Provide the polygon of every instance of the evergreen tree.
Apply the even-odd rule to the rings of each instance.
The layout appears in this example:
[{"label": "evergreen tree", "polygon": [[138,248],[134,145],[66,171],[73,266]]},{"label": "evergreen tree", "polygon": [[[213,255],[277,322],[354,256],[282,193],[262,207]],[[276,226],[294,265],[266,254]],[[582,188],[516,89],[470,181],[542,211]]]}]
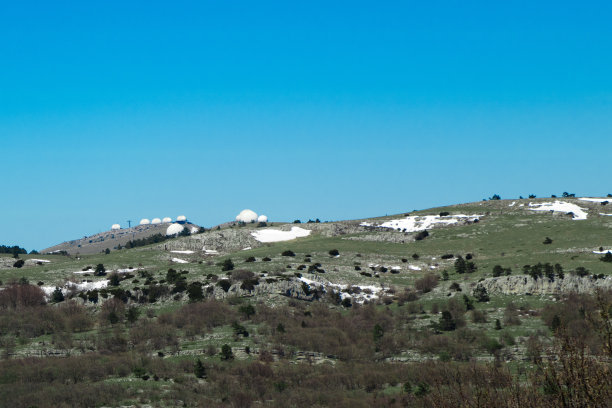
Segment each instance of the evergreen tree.
[{"label": "evergreen tree", "polygon": [[479,303],[480,302],[488,302],[490,299],[486,289],[482,284],[478,284],[476,288],[474,290],[473,295]]},{"label": "evergreen tree", "polygon": [[102,276],[106,275],[106,271],[103,264],[98,264],[95,269],[94,276]]},{"label": "evergreen tree", "polygon": [[446,311],[443,311],[439,322],[439,326],[440,330],[445,331],[452,331],[456,329],[456,323],[453,318],[451,313],[449,311],[445,310]]},{"label": "evergreen tree", "polygon": [[56,287],[51,297],[52,302],[57,303],[61,302],[65,300],[65,298],[60,288],[58,287]]},{"label": "evergreen tree", "polygon": [[456,273],[461,274],[465,273],[466,271],[466,261],[462,258],[464,257],[459,256],[456,260],[454,264],[454,266]]},{"label": "evergreen tree", "polygon": [[195,363],[194,368],[194,373],[197,378],[205,378],[206,376],[206,370],[200,359],[198,358]]},{"label": "evergreen tree", "polygon": [[228,344],[224,344],[221,349],[221,356],[222,360],[230,360],[234,358],[233,353],[231,348]]}]

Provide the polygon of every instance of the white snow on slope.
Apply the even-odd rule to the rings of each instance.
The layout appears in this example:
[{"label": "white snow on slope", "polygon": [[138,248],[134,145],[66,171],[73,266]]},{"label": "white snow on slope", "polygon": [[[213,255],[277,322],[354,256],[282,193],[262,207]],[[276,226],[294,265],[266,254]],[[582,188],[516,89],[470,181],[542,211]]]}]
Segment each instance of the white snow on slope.
[{"label": "white snow on slope", "polygon": [[172,262],[183,264],[189,263],[188,261],[178,258],[171,258]]},{"label": "white snow on slope", "polygon": [[371,223],[364,222],[359,225],[364,226],[373,226],[385,228],[389,228],[406,232],[413,232],[422,231],[430,228],[436,224],[441,224],[445,225],[456,224],[462,221],[473,221],[483,216],[481,215],[471,215],[457,214],[442,217],[438,215],[416,216],[408,216],[403,219],[398,219],[387,221],[379,225],[375,225]]},{"label": "white snow on slope", "polygon": [[611,252],[612,254],[612,249],[607,249],[609,250],[605,250],[601,251],[597,250],[593,251],[594,254],[605,254],[609,252]]},{"label": "white snow on slope", "polygon": [[193,254],[194,252],[195,251],[187,250],[174,250],[169,252],[172,252],[170,253],[185,254]]},{"label": "white snow on slope", "polygon": [[591,198],[586,197],[582,198],[579,198],[579,200],[593,202],[601,203],[602,202],[608,202],[612,201],[612,198]]},{"label": "white snow on slope", "polygon": [[297,238],[309,236],[312,231],[298,227],[292,227],[290,231],[284,231],[276,229],[265,229],[257,231],[252,232],[251,234],[257,241],[265,243],[285,241],[292,240]]},{"label": "white snow on slope", "polygon": [[612,214],[600,213],[599,214],[599,215],[606,216],[612,216]]},{"label": "white snow on slope", "polygon": [[574,214],[572,218],[574,220],[586,220],[588,215],[585,209],[582,208],[575,204],[557,200],[553,203],[537,203],[535,204],[529,203],[529,210],[536,211],[553,211],[566,213],[570,213],[570,212]]},{"label": "white snow on slope", "polygon": [[50,261],[49,260],[37,259],[31,259],[29,260],[35,262],[50,263]]},{"label": "white snow on slope", "polygon": [[[97,280],[99,281],[76,283],[70,282],[66,282],[63,286],[59,286],[63,293],[66,294],[68,290],[74,290],[78,291],[78,292],[104,288],[108,286],[108,280]],[[48,298],[51,294],[55,291],[56,287],[57,286],[42,286],[40,287]]]},{"label": "white snow on slope", "polygon": [[511,202],[513,203],[509,204],[509,207],[513,207],[516,203],[517,202]]},{"label": "white snow on slope", "polygon": [[413,270],[418,271],[422,270],[422,268],[418,266],[413,265],[409,265],[409,269]]},{"label": "white snow on slope", "polygon": [[326,281],[316,281],[304,277],[300,277],[299,280],[311,286],[321,286],[326,289],[329,288],[341,291],[340,294],[341,299],[350,298],[357,303],[363,303],[370,300],[376,299],[379,297],[379,293],[385,291],[382,287],[370,285],[350,285],[351,287],[360,288],[361,293],[350,294],[342,291],[350,286],[346,284],[337,284]]}]

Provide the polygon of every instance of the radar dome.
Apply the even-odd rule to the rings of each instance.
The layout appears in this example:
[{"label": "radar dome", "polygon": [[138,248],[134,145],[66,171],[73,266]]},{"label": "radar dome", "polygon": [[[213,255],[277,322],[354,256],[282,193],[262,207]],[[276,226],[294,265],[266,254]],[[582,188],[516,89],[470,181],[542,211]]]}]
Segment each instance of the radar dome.
[{"label": "radar dome", "polygon": [[173,220],[169,217],[164,217],[162,221],[164,223],[171,223],[172,221]]},{"label": "radar dome", "polygon": [[256,221],[258,219],[258,215],[253,211],[249,209],[246,209],[242,211],[236,216],[236,221],[248,223]]},{"label": "radar dome", "polygon": [[140,224],[141,225],[146,225],[150,224],[150,220],[145,218],[143,219],[141,219]]},{"label": "radar dome", "polygon": [[264,223],[268,221],[268,217],[265,215],[260,215],[257,219],[258,222],[264,222]]},{"label": "radar dome", "polygon": [[179,224],[176,224],[176,223],[169,226],[166,231],[166,236],[171,236],[176,235],[180,233],[184,230],[185,227]]},{"label": "radar dome", "polygon": [[117,230],[121,229],[120,225],[118,224],[113,224],[111,228],[111,230]]},{"label": "radar dome", "polygon": [[177,217],[177,222],[185,222],[186,220],[186,216],[182,215],[181,215]]},{"label": "radar dome", "polygon": [[161,219],[159,218],[154,218],[151,222],[151,224],[159,224],[161,223]]}]

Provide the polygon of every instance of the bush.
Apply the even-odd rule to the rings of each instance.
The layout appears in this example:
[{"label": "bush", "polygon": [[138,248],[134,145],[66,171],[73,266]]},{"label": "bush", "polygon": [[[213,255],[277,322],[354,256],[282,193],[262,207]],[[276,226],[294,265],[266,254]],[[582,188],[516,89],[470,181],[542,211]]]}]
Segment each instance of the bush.
[{"label": "bush", "polygon": [[438,284],[438,277],[433,274],[428,274],[423,277],[415,281],[415,288],[423,293],[427,293],[432,291]]},{"label": "bush", "polygon": [[333,249],[329,251],[329,255],[332,256],[339,256],[339,251],[337,249]]},{"label": "bush", "polygon": [[202,363],[200,359],[198,358],[195,363],[194,366],[194,373],[197,378],[205,378],[206,376],[206,372],[205,368]]},{"label": "bush", "polygon": [[16,261],[13,265],[13,267],[18,268],[20,268],[24,266],[25,262],[24,260],[20,259]]},{"label": "bush", "polygon": [[478,302],[488,302],[490,299],[488,294],[486,288],[479,283],[473,292],[473,296],[475,297]]},{"label": "bush", "polygon": [[446,310],[442,312],[442,316],[440,318],[438,326],[440,330],[445,331],[452,331],[456,329],[456,324],[453,318],[451,313]]},{"label": "bush", "polygon": [[195,301],[199,301],[203,299],[203,295],[202,286],[199,282],[193,282],[187,286],[187,293],[190,301],[195,302]]},{"label": "bush", "polygon": [[230,257],[221,263],[221,270],[224,271],[230,271],[234,269],[234,264]]},{"label": "bush", "polygon": [[543,242],[543,244],[551,244],[553,241],[550,237],[546,237]]},{"label": "bush", "polygon": [[283,256],[294,257],[295,257],[295,253],[293,251],[289,250],[284,250],[286,251],[283,251],[281,255]]},{"label": "bush", "polygon": [[415,240],[418,241],[422,240],[429,236],[429,232],[427,230],[423,230],[415,235]]},{"label": "bush", "polygon": [[119,286],[121,280],[118,274],[116,273],[112,273],[109,277],[109,285],[112,286]]},{"label": "bush", "polygon": [[612,252],[610,251],[608,251],[604,256],[600,258],[601,261],[606,262],[612,262]]},{"label": "bush", "polygon": [[64,301],[64,296],[60,288],[58,287],[57,286],[51,296],[51,301],[55,303],[58,303]]},{"label": "bush", "polygon": [[222,287],[220,288],[226,292],[228,292],[231,286],[231,282],[230,281],[226,279],[222,279],[217,282],[217,286]]},{"label": "bush", "polygon": [[224,344],[221,349],[221,359],[224,360],[230,360],[234,358],[233,353],[231,348],[228,344]]},{"label": "bush", "polygon": [[493,196],[488,199],[491,200],[499,200],[501,199],[500,195],[496,194],[493,195]]},{"label": "bush", "polygon": [[248,257],[245,261],[245,262],[249,263],[254,262],[256,262],[256,258],[253,256]]},{"label": "bush", "polygon": [[106,275],[106,271],[103,264],[98,264],[95,269],[94,274],[94,276],[104,276]]}]

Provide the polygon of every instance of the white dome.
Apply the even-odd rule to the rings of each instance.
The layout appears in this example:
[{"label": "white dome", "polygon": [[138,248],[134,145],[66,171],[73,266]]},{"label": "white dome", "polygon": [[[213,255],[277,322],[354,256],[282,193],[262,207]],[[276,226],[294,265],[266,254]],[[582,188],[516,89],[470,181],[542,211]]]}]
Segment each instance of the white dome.
[{"label": "white dome", "polygon": [[242,211],[236,216],[236,221],[248,223],[256,221],[258,219],[258,215],[253,211],[249,209],[246,209]]},{"label": "white dome", "polygon": [[140,224],[141,225],[146,225],[150,224],[150,220],[145,218],[143,219],[141,219]]},{"label": "white dome", "polygon": [[154,218],[151,222],[151,224],[159,224],[161,223],[161,219],[159,218]]},{"label": "white dome", "polygon": [[121,229],[120,225],[118,224],[113,224],[111,228],[111,230],[117,230]]},{"label": "white dome", "polygon": [[257,219],[258,222],[264,222],[264,223],[268,221],[268,217],[265,215],[260,215]]},{"label": "white dome", "polygon": [[186,221],[186,216],[182,215],[181,215],[177,217],[177,221],[179,222],[183,222]]},{"label": "white dome", "polygon": [[166,236],[171,236],[176,235],[180,233],[184,230],[185,227],[183,225],[177,224],[171,224],[168,228],[167,227]]},{"label": "white dome", "polygon": [[173,220],[169,217],[164,217],[162,221],[164,223],[171,223],[172,221]]}]

